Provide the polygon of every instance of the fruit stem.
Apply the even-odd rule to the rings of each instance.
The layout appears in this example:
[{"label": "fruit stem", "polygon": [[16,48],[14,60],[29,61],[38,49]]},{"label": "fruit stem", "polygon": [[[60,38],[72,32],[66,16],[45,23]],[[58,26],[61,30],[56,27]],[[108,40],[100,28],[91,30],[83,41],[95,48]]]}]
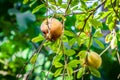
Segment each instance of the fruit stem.
[{"label": "fruit stem", "polygon": [[100,56],[101,56],[110,48],[110,44],[107,48],[106,46],[106,49],[102,51],[99,55]]}]

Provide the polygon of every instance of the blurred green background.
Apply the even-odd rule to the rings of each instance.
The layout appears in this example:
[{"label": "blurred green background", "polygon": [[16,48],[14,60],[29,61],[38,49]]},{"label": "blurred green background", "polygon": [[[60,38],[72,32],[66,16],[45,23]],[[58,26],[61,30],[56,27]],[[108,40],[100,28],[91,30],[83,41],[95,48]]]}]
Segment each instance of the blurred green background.
[{"label": "blurred green background", "polygon": [[[41,43],[42,42],[36,43],[31,42],[31,39],[39,35],[40,34],[42,34],[39,28],[41,23],[46,17],[45,15],[46,9],[45,7],[41,8],[37,13],[33,14],[31,12],[34,8],[43,3],[39,0],[37,0],[37,2],[31,7],[29,7],[29,3],[27,4],[22,4],[23,2],[23,0],[0,0],[0,80],[15,80],[16,78],[16,76],[20,71],[24,65],[25,62],[28,61],[28,60],[32,54],[38,47]],[[118,75],[118,73],[120,78],[120,66],[116,57],[115,51],[113,50],[108,50],[102,57],[103,61],[102,66],[99,70],[101,74],[102,78],[91,78],[91,80],[117,80]],[[52,58],[56,54],[50,54],[53,52],[43,47],[41,52],[37,60],[36,66],[30,78],[30,80],[44,80],[44,79],[46,75],[46,71],[48,71],[50,67]],[[65,24],[67,25],[66,29],[70,30],[69,26],[70,27],[73,26],[75,23],[75,17],[74,15],[72,16],[68,16]],[[25,74],[23,78],[25,79],[28,74],[28,72],[32,69],[32,65],[30,64],[29,63],[23,71],[22,74]],[[103,49],[98,48],[100,47],[95,47],[98,45],[96,44],[94,44],[91,49],[99,53],[100,51],[101,53]],[[55,78],[51,75],[49,75],[49,79],[47,80],[57,80],[62,79],[59,77]],[[103,43],[107,46],[104,42],[102,38]],[[103,26],[106,27],[106,26],[107,25]],[[87,77],[86,80],[88,80]]]}]

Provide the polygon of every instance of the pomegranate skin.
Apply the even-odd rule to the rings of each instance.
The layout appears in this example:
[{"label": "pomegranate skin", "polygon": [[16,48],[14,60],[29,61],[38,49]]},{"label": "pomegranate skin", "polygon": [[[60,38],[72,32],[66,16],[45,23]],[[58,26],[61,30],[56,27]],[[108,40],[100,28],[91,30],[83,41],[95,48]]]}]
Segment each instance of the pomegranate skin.
[{"label": "pomegranate skin", "polygon": [[95,52],[90,52],[88,55],[87,59],[88,65],[89,65],[95,68],[99,68],[101,66],[102,62],[102,58]]},{"label": "pomegranate skin", "polygon": [[45,20],[42,22],[42,23],[40,28],[42,32],[43,32],[46,39],[49,40],[56,40],[57,39],[62,35],[63,31],[63,24],[58,20],[54,18],[49,18]]}]

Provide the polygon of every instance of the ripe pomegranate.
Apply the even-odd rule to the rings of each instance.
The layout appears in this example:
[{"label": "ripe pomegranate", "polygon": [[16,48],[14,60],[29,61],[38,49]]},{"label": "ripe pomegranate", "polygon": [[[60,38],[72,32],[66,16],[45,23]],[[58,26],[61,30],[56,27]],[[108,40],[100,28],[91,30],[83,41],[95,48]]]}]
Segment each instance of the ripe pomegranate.
[{"label": "ripe pomegranate", "polygon": [[43,21],[40,28],[42,32],[43,32],[46,39],[49,40],[55,40],[59,38],[62,34],[63,30],[63,24],[58,20],[54,18],[47,18],[47,19]]},{"label": "ripe pomegranate", "polygon": [[102,62],[102,60],[100,56],[95,52],[90,52],[87,57],[87,61],[88,65],[94,67],[95,68],[99,68],[101,66]]}]

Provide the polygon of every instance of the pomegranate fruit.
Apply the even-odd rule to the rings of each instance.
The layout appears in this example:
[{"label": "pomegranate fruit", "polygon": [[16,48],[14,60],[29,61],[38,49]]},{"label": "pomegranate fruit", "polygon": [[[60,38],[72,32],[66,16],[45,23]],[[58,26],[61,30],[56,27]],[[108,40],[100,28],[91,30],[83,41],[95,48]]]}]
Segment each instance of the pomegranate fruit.
[{"label": "pomegranate fruit", "polygon": [[102,60],[100,56],[95,52],[90,52],[87,57],[87,61],[88,65],[94,67],[95,68],[99,68],[101,66],[102,62]]},{"label": "pomegranate fruit", "polygon": [[56,40],[57,39],[62,35],[63,31],[63,24],[58,20],[54,18],[47,18],[47,19],[43,21],[40,28],[42,32],[43,32],[46,39],[49,40]]}]

